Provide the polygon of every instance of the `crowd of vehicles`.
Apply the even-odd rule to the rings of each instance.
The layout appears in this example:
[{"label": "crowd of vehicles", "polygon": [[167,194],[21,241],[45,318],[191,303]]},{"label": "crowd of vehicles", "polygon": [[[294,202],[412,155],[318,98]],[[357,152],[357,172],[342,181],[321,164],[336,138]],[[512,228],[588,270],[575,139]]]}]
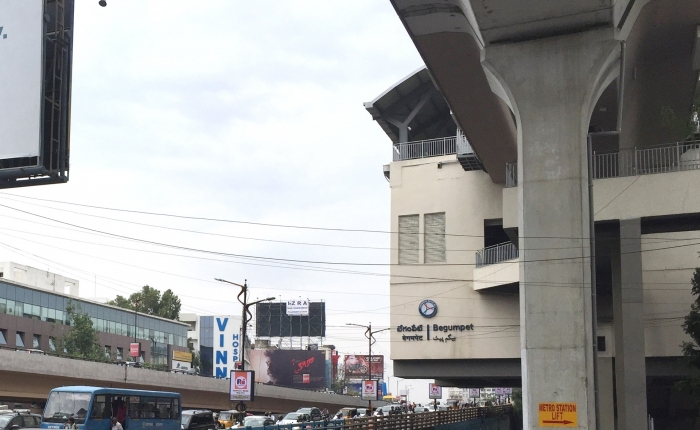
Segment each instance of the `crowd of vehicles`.
[{"label": "crowd of vehicles", "polygon": [[286,426],[290,430],[304,430],[321,426],[341,426],[349,421],[372,417],[393,416],[402,414],[431,412],[435,406],[396,404],[381,406],[373,410],[367,408],[344,407],[331,416],[328,410],[315,407],[302,407],[285,415],[268,413],[259,415],[231,410],[218,413],[205,409],[183,410],[179,393],[170,392],[79,386],[67,386],[53,389],[49,394],[42,414],[33,414],[26,410],[11,410],[0,405],[0,430],[18,430],[35,428],[48,429],[108,430],[119,423],[123,430],[133,430],[156,426],[160,430],[206,430],[252,428],[262,428],[268,426]]}]

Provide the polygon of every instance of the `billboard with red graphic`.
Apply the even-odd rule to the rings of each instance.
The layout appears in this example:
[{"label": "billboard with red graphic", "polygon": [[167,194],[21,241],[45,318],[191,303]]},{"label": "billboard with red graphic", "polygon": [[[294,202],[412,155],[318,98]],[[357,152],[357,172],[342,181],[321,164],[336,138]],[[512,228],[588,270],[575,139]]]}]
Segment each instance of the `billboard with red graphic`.
[{"label": "billboard with red graphic", "polygon": [[256,382],[293,388],[316,389],[326,388],[325,352],[318,350],[309,350],[253,349],[247,353],[247,358],[250,362],[251,367],[256,373]]},{"label": "billboard with red graphic", "polygon": [[[370,357],[367,355],[345,355],[344,368],[346,378],[368,378],[368,365]],[[384,367],[384,359],[383,355],[372,355],[371,360],[371,379],[383,379]]]},{"label": "billboard with red graphic", "polygon": [[253,401],[254,399],[255,372],[247,371],[238,371],[232,370],[230,373],[230,401]]}]

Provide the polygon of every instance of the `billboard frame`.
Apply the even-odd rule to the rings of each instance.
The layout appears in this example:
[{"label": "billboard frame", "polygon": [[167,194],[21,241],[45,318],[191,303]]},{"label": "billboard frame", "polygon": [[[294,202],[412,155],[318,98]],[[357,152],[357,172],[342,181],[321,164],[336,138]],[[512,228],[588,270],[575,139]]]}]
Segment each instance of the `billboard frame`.
[{"label": "billboard frame", "polygon": [[43,42],[41,56],[42,71],[41,108],[39,154],[35,157],[12,158],[0,160],[0,189],[68,182],[69,175],[70,127],[74,14],[74,0],[43,0]]},{"label": "billboard frame", "polygon": [[256,304],[256,338],[322,338],[326,337],[326,324],[325,301],[315,302],[307,299],[309,307],[309,316],[291,316],[287,315],[286,301],[280,302],[265,302]]},{"label": "billboard frame", "polygon": [[429,389],[428,387],[429,395],[429,399],[434,400],[442,399],[442,386],[439,385],[435,383],[429,383]]},{"label": "billboard frame", "polygon": [[[230,378],[229,397],[231,401],[254,401],[255,393],[255,371],[231,370],[229,374]],[[248,388],[245,390],[235,388],[235,385],[241,376],[246,379]],[[239,396],[234,396],[234,389],[240,392]]]},{"label": "billboard frame", "polygon": [[[374,379],[369,380],[362,380],[361,385],[361,400],[374,401],[379,400],[379,390],[378,381]],[[372,396],[366,394],[366,388],[368,385],[368,383],[372,384],[374,393]]]}]

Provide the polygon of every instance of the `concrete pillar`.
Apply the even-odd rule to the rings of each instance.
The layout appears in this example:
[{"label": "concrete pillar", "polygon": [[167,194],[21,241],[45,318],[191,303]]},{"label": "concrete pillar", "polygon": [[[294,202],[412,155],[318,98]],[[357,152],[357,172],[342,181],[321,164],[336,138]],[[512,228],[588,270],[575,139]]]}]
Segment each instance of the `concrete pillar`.
[{"label": "concrete pillar", "polygon": [[576,34],[487,47],[485,53],[485,65],[504,87],[511,100],[518,126],[518,187],[519,211],[521,354],[524,420],[526,429],[539,429],[539,404],[549,402],[575,403],[577,410],[577,429],[595,429],[590,279],[589,214],[587,182],[587,152],[586,137],[590,115],[603,69],[618,45],[609,30],[597,30]]},{"label": "concrete pillar", "polygon": [[613,313],[615,344],[615,375],[618,430],[634,430],[646,428],[647,410],[643,296],[641,241],[641,219],[620,220],[620,236],[619,245],[612,253],[613,303]]},{"label": "concrete pillar", "polygon": [[614,378],[613,365],[613,359],[610,357],[602,357],[598,359],[598,386],[600,410],[600,421],[598,424],[598,430],[616,430],[615,423],[614,404],[615,406],[613,382]]}]

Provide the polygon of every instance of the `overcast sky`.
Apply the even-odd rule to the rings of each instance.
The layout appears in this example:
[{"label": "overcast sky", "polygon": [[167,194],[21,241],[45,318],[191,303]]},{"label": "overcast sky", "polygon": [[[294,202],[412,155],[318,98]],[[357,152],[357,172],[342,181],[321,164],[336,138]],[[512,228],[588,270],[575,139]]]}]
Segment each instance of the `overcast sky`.
[{"label": "overcast sky", "polygon": [[[363,329],[344,326],[350,322],[384,328],[389,325],[388,234],[343,232],[191,220],[99,210],[38,200],[43,199],[123,209],[273,224],[346,229],[389,230],[390,192],[381,167],[391,161],[390,141],[362,106],[423,64],[388,0],[246,2],[242,1],[108,0],[108,8],[99,7],[96,0],[79,0],[75,15],[70,181],[66,184],[2,191],[2,204],[26,212],[0,207],[0,261],[14,261],[80,279],[81,296],[88,298],[128,295],[146,284],[161,290],[172,289],[183,300],[183,311],[204,314],[240,314],[236,287],[214,282],[213,277],[249,283],[252,299],[273,296],[283,300],[300,297],[327,302],[328,338],[342,353],[367,353]],[[231,254],[299,261],[257,261],[141,243],[83,231],[79,227],[165,244]],[[426,381],[414,381],[410,400],[428,401]],[[389,355],[388,333],[382,333],[372,352]],[[133,222],[211,233],[207,235],[139,225]],[[325,265],[307,262],[371,263],[375,265]],[[336,270],[361,271],[374,275],[340,273]],[[299,242],[337,246],[290,244],[273,241]],[[391,377],[389,390],[396,391],[396,381]]]}]

